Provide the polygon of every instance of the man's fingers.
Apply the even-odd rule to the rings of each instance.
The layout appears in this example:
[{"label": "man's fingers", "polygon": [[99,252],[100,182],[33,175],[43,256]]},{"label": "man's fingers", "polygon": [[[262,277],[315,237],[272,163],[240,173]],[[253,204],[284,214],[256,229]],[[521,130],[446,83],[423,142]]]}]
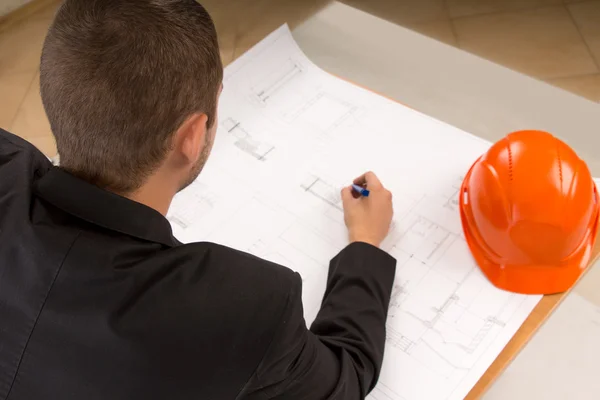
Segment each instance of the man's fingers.
[{"label": "man's fingers", "polygon": [[351,187],[346,187],[342,189],[341,193],[341,197],[344,205],[348,204],[348,203],[356,198],[354,195],[353,190]]},{"label": "man's fingers", "polygon": [[378,177],[372,172],[367,172],[365,175],[365,179],[367,186],[373,189],[381,189],[384,187],[383,186]]},{"label": "man's fingers", "polygon": [[366,184],[366,174],[364,174],[354,179],[353,183],[357,185],[361,186],[365,184]]},{"label": "man's fingers", "polygon": [[359,185],[366,185],[369,190],[375,190],[383,188],[383,186],[379,179],[373,172],[369,171],[361,176],[354,180],[354,184]]}]

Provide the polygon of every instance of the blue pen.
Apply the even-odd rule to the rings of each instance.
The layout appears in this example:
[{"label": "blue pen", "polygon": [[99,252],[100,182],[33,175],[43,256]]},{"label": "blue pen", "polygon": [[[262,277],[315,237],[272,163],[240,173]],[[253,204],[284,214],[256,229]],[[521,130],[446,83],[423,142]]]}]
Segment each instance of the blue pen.
[{"label": "blue pen", "polygon": [[368,198],[370,191],[361,186],[354,184],[352,184],[352,188],[361,195]]}]

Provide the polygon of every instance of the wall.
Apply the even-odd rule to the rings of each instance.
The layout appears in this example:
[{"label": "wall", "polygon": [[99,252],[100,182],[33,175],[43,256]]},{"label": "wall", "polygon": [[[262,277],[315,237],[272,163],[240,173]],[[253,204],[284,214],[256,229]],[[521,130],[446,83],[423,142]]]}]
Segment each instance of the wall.
[{"label": "wall", "polygon": [[32,1],[34,0],[0,0],[0,16],[7,14],[10,12],[15,10],[23,5]]}]

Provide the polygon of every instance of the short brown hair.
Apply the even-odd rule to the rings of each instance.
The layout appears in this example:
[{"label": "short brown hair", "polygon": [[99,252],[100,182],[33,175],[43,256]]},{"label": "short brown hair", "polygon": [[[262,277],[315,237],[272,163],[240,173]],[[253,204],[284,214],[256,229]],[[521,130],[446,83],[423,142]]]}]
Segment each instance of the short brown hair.
[{"label": "short brown hair", "polygon": [[62,168],[83,179],[100,187],[120,193],[132,192],[141,186],[145,180],[163,161],[171,145],[173,134],[186,118],[199,111],[208,114],[210,127],[215,122],[218,92],[224,76],[214,24],[206,10],[194,0],[66,0],[59,10],[50,28],[43,47],[40,71],[41,97],[56,141]]}]

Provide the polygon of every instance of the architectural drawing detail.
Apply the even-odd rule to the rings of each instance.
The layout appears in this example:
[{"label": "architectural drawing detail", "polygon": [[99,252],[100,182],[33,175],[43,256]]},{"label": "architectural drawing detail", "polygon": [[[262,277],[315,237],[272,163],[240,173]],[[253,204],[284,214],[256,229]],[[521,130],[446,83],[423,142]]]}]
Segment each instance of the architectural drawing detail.
[{"label": "architectural drawing detail", "polygon": [[342,211],[342,202],[340,192],[341,188],[338,188],[326,182],[318,177],[310,175],[300,186],[307,192],[313,195],[328,204]]},{"label": "architectural drawing detail", "polygon": [[235,146],[257,159],[257,160],[264,161],[269,153],[270,153],[274,150],[274,146],[264,142],[255,139],[244,127],[241,123],[231,118],[227,118],[222,124],[228,133],[237,139],[235,142]]},{"label": "architectural drawing detail", "polygon": [[291,57],[283,63],[278,69],[268,76],[262,81],[251,89],[256,98],[262,103],[266,103],[279,91],[285,88],[286,84],[298,77],[302,72],[302,65]]}]

